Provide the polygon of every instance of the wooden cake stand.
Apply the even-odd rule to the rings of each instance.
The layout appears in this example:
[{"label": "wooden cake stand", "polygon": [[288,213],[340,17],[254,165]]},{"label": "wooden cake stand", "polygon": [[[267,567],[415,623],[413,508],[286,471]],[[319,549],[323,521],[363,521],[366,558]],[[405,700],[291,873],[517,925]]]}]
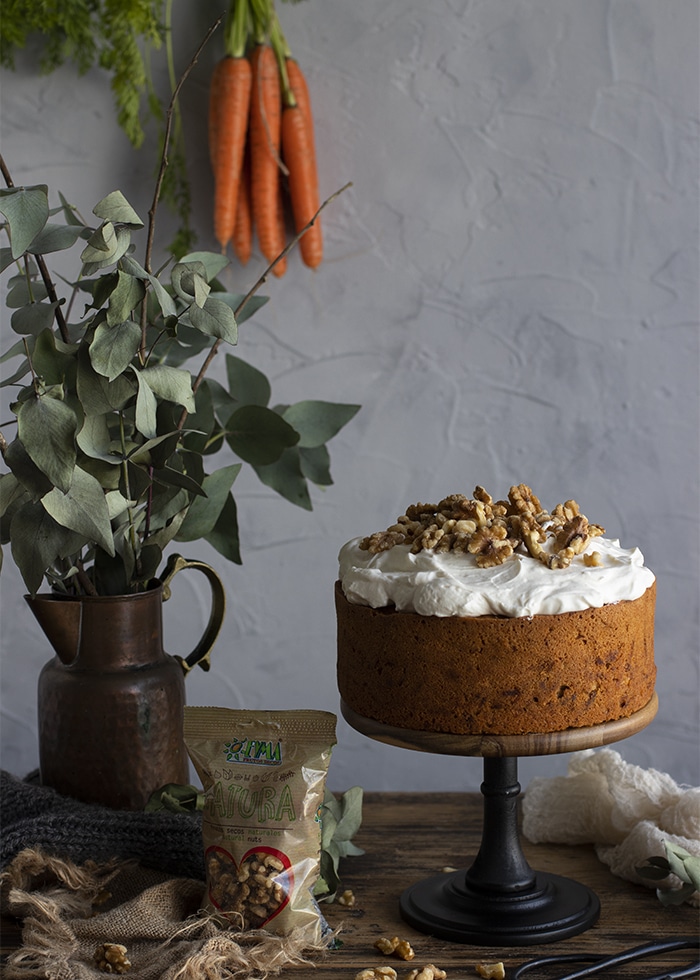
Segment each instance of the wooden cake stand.
[{"label": "wooden cake stand", "polygon": [[482,839],[479,850],[469,869],[435,875],[408,887],[398,899],[402,918],[417,930],[444,939],[462,943],[501,946],[530,945],[558,941],[583,932],[595,924],[601,910],[598,898],[589,888],[569,878],[531,869],[521,849],[517,820],[517,799],[521,789],[517,777],[517,757],[571,752],[601,746],[630,737],[645,728],[657,714],[658,700],[655,693],[648,704],[630,717],[590,727],[545,734],[472,736],[410,730],[386,725],[357,714],[341,699],[341,713],[353,728],[372,739],[408,749],[439,754],[483,757],[484,777],[480,790],[484,798]]}]

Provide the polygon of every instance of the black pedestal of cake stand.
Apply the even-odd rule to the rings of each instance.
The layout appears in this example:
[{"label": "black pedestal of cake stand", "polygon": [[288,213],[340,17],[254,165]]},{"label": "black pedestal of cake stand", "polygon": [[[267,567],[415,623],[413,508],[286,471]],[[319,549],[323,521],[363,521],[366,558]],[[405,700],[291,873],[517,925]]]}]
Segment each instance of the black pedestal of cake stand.
[{"label": "black pedestal of cake stand", "polygon": [[444,754],[483,757],[484,778],[480,789],[484,798],[482,838],[479,850],[469,869],[442,873],[409,886],[400,896],[399,906],[402,919],[419,931],[455,942],[502,947],[523,946],[559,941],[587,930],[596,922],[601,908],[597,896],[589,888],[571,879],[531,869],[521,849],[517,822],[517,800],[521,789],[517,779],[517,756],[552,754],[602,746],[629,737],[646,727],[655,716],[659,704],[655,694],[647,706],[628,718],[583,729],[571,729],[563,732],[517,736],[468,736],[408,730],[386,725],[359,715],[341,701],[342,714],[353,728],[376,740],[414,750]]}]

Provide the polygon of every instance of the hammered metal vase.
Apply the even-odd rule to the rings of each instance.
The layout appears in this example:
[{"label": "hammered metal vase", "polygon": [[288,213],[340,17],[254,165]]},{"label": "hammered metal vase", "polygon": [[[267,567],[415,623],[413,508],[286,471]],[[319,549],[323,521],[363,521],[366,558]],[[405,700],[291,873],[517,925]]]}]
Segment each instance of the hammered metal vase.
[{"label": "hammered metal vase", "polygon": [[[210,652],[223,621],[225,603],[223,586],[217,574],[205,563],[171,557],[164,578],[147,591],[133,595],[71,598],[43,594],[25,598],[55,650],[55,657],[41,669],[38,686],[39,747],[41,782],[64,795],[117,809],[142,810],[152,793],[168,783],[189,783],[189,766],[182,732],[186,673],[196,664],[208,670]],[[169,584],[175,572],[192,567],[206,574],[212,589],[212,605],[208,627],[196,647],[186,658],[170,656],[163,649],[163,600],[169,596]]]}]

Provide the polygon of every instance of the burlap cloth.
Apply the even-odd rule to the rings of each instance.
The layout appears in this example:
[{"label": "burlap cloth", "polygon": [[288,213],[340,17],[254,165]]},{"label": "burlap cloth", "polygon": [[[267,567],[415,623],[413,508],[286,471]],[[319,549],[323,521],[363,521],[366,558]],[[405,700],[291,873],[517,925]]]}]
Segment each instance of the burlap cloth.
[{"label": "burlap cloth", "polygon": [[[0,905],[3,914],[22,920],[22,947],[10,956],[2,975],[9,980],[85,980],[105,977],[94,962],[97,948],[106,942],[125,945],[131,966],[126,976],[133,980],[226,980],[248,977],[263,978],[291,966],[310,965],[328,949],[328,936],[320,946],[309,943],[308,936],[297,933],[281,938],[265,931],[233,932],[200,911],[204,888],[200,821],[193,815],[162,813],[128,813],[80,803],[0,773],[3,872],[0,878]],[[175,876],[178,867],[187,873]]]}]

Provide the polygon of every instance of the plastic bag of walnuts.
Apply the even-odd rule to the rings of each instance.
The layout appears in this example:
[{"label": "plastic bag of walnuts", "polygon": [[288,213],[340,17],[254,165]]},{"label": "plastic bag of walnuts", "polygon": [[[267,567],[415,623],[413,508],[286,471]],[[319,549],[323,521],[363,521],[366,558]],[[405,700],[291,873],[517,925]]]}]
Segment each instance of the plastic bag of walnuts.
[{"label": "plastic bag of walnuts", "polygon": [[285,935],[300,927],[309,933],[309,941],[319,942],[325,924],[311,893],[319,873],[321,838],[320,812],[332,747],[335,743],[336,715],[316,710],[254,711],[209,707],[185,707],[184,740],[205,792],[202,832],[205,855],[207,911],[223,915],[235,930],[262,929]]}]

